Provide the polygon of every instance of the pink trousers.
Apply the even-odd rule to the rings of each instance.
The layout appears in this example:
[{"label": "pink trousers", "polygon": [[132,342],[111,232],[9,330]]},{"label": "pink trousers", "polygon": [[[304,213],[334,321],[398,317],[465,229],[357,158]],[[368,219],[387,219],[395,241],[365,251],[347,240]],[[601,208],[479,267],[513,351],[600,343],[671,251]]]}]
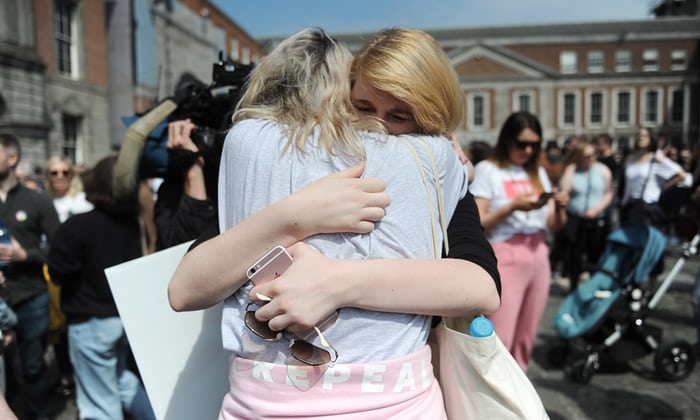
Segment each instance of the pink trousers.
[{"label": "pink trousers", "polygon": [[551,280],[551,271],[549,261],[549,252],[544,232],[528,235],[518,234],[506,241],[492,244],[498,263],[498,268],[502,283],[502,303],[500,309],[488,318],[493,322],[496,332],[523,370],[526,371],[530,358],[538,328],[548,299]]},{"label": "pink trousers", "polygon": [[433,373],[430,348],[426,347],[416,353],[396,359],[364,364],[337,364],[331,367],[318,368],[267,363],[236,357],[231,358],[229,376],[231,390],[225,395],[219,420],[240,419],[299,419],[303,418],[366,419],[446,419],[442,394]]}]

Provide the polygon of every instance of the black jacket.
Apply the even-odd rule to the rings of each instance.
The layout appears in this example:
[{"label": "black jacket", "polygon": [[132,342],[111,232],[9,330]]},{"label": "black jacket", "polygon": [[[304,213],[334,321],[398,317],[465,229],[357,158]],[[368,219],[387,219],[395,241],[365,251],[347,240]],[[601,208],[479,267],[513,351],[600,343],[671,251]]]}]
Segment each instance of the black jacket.
[{"label": "black jacket", "polygon": [[61,225],[56,232],[49,255],[49,271],[52,281],[61,285],[61,306],[66,315],[68,323],[80,323],[93,317],[100,318],[118,316],[118,312],[103,269],[137,258],[142,255],[141,234],[137,216],[132,214],[115,215],[96,209],[89,212],[73,216]]},{"label": "black jacket", "polygon": [[25,261],[11,263],[2,269],[6,279],[5,287],[0,289],[3,297],[9,305],[13,306],[46,291],[46,285],[43,273],[43,266],[47,258],[47,246],[52,242],[53,236],[60,223],[51,198],[45,193],[30,189],[19,183],[9,191],[5,202],[0,202],[0,218],[4,223],[12,236],[20,243],[27,253],[27,257]]},{"label": "black jacket", "polygon": [[446,257],[462,259],[475,263],[484,269],[494,280],[499,296],[501,295],[501,285],[500,276],[497,267],[497,261],[492,247],[486,238],[480,219],[478,210],[473,196],[470,192],[459,202],[451,219],[447,230],[450,247],[450,252]]},{"label": "black jacket", "polygon": [[157,231],[157,249],[160,250],[198,238],[207,239],[214,236],[218,233],[218,222],[216,205],[213,199],[197,200],[185,194],[181,181],[166,179],[158,190],[158,198],[155,205],[154,218]]}]

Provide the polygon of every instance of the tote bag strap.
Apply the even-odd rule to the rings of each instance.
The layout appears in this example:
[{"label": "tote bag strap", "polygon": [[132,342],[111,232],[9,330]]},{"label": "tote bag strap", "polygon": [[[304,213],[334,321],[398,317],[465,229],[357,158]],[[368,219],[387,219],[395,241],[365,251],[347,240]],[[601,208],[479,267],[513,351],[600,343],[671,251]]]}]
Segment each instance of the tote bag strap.
[{"label": "tote bag strap", "polygon": [[[435,182],[438,205],[439,219],[438,219],[443,235],[443,240],[445,247],[445,253],[449,252],[449,245],[447,235],[443,201],[439,175],[435,161],[432,152],[426,142],[422,139],[417,137],[412,137],[419,141],[426,153],[430,163]],[[414,146],[406,138],[398,137],[408,148],[414,158],[421,176],[429,203],[431,198],[430,187],[426,174],[423,168],[422,163]],[[433,206],[429,205],[429,211],[431,219],[431,224],[433,248],[433,257],[436,259],[440,258],[441,254],[437,238],[435,222],[435,212]]]}]

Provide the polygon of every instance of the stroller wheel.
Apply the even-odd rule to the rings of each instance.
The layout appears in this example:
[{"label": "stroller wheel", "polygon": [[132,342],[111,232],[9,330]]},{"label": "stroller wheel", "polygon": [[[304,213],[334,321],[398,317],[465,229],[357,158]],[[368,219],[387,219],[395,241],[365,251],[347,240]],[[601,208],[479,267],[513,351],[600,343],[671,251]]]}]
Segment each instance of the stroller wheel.
[{"label": "stroller wheel", "polygon": [[596,363],[590,363],[587,359],[583,359],[576,362],[571,366],[570,374],[573,381],[582,384],[588,384],[596,370]]},{"label": "stroller wheel", "polygon": [[658,375],[664,380],[673,382],[682,380],[689,376],[693,371],[696,359],[695,349],[691,344],[684,340],[676,340],[668,343],[663,343],[657,348],[654,360],[654,364]]},{"label": "stroller wheel", "polygon": [[562,368],[565,366],[569,353],[570,349],[568,343],[559,343],[550,348],[547,353],[547,360],[552,367],[558,368]]}]

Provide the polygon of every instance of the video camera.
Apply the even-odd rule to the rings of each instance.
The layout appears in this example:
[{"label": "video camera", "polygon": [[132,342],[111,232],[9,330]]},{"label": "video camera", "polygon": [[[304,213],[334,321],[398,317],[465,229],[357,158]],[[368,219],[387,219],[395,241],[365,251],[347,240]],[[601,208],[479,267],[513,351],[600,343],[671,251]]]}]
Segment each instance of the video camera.
[{"label": "video camera", "polygon": [[[146,115],[155,111],[156,118],[150,118],[152,127],[146,128],[148,133],[140,169],[141,177],[164,177],[182,174],[192,165],[198,156],[202,156],[208,166],[217,166],[226,133],[231,124],[231,116],[241,95],[248,76],[253,69],[253,65],[243,65],[230,60],[224,61],[220,55],[220,61],[213,63],[212,83],[207,85],[188,73],[182,75],[178,83],[169,106],[164,106],[162,102]],[[197,127],[190,136],[200,150],[198,154],[183,150],[166,150],[167,140],[167,125],[170,121],[190,119]],[[174,110],[171,103],[175,104]]]}]

